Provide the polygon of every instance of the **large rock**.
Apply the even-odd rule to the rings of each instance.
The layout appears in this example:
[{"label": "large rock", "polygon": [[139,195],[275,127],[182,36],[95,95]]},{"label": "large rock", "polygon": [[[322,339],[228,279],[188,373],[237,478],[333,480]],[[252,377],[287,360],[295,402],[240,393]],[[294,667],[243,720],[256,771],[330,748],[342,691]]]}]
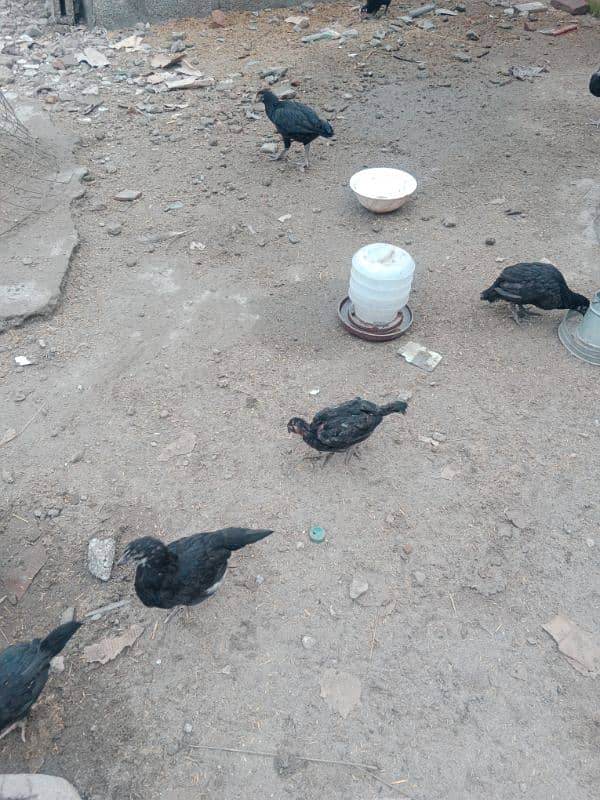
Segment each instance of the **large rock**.
[{"label": "large rock", "polygon": [[[16,108],[17,115],[36,140],[35,145],[22,140],[14,144],[12,157],[15,163],[11,168],[20,170],[18,193],[13,207],[15,216],[11,226],[5,216],[0,218],[0,331],[20,324],[29,317],[48,314],[58,305],[72,254],[78,242],[78,236],[71,216],[70,203],[84,192],[80,179],[85,171],[75,165],[73,154],[74,139],[61,132],[32,105],[24,105]],[[28,198],[29,206],[22,203],[22,197]],[[10,198],[2,196],[0,202],[9,202]],[[2,187],[2,172],[0,164],[0,190]]]},{"label": "large rock", "polygon": [[9,774],[0,776],[0,797],[4,800],[31,800],[35,799],[44,800],[81,800],[79,793],[65,780],[59,777],[37,774]]}]

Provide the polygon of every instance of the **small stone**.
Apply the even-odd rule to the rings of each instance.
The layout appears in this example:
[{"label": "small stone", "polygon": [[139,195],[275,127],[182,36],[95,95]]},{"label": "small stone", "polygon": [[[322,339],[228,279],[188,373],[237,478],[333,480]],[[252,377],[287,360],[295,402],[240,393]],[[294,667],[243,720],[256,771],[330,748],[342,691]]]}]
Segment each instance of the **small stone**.
[{"label": "small stone", "polygon": [[564,11],[573,15],[579,15],[588,13],[589,9],[589,4],[584,0],[551,0],[552,7]]},{"label": "small stone", "polygon": [[210,16],[211,20],[211,25],[214,27],[221,28],[226,26],[226,18],[224,13],[220,9],[216,9],[212,11]]},{"label": "small stone", "polygon": [[64,672],[65,666],[64,659],[64,655],[57,655],[51,659],[50,664],[50,672],[58,674]]},{"label": "small stone", "polygon": [[231,665],[226,665],[221,671],[221,673],[226,675],[230,675],[232,670]]},{"label": "small stone", "polygon": [[187,34],[185,32],[181,31],[174,31],[176,32],[172,32],[171,37],[172,41],[181,41],[185,39]]},{"label": "small stone", "polygon": [[431,437],[435,442],[439,442],[441,443],[445,442],[447,439],[447,435],[441,432],[436,431],[432,433]]},{"label": "small stone", "polygon": [[457,224],[456,220],[452,218],[444,218],[442,221],[443,226],[447,228],[455,228]]},{"label": "small stone", "polygon": [[424,585],[424,584],[426,580],[426,576],[423,572],[419,571],[417,571],[412,574],[416,583],[420,586]]},{"label": "small stone", "polygon": [[119,223],[112,223],[106,226],[106,231],[109,235],[114,236],[119,236],[122,232],[122,225]]},{"label": "small stone", "polygon": [[305,634],[302,638],[302,645],[304,649],[311,649],[315,646],[316,642],[315,638]]},{"label": "small stone", "polygon": [[120,192],[114,196],[115,200],[123,202],[129,202],[134,201],[138,199],[142,196],[141,190],[127,189]]},{"label": "small stone", "polygon": [[257,575],[255,579],[256,584],[260,586],[261,585],[263,584],[265,579],[264,578],[262,575]]},{"label": "small stone", "polygon": [[133,257],[131,257],[126,260],[126,266],[130,268],[134,267],[136,266],[138,262],[137,258]]},{"label": "small stone", "polygon": [[193,731],[193,725],[190,723],[185,723],[183,726],[183,730],[185,734],[191,734]]},{"label": "small stone", "polygon": [[363,595],[368,591],[369,585],[366,581],[354,578],[351,583],[349,590],[349,595],[352,600],[356,600]]},{"label": "small stone", "polygon": [[127,407],[126,414],[128,416],[134,416],[136,412],[136,411],[134,407],[129,407],[128,409]]},{"label": "small stone", "polygon": [[286,17],[285,22],[294,26],[294,29],[297,31],[308,28],[310,23],[309,17],[303,16],[291,16],[287,18]]},{"label": "small stone", "polygon": [[186,44],[182,41],[173,41],[170,47],[170,51],[172,54],[183,53],[186,49]]},{"label": "small stone", "polygon": [[276,154],[278,150],[278,145],[275,143],[265,143],[260,147],[260,152],[270,154]]},{"label": "small stone", "polygon": [[61,515],[61,508],[52,507],[45,510],[46,518],[50,519],[54,519]]},{"label": "small stone", "polygon": [[410,555],[413,551],[413,545],[409,543],[405,543],[403,546],[403,550],[406,555]]},{"label": "small stone", "polygon": [[208,144],[210,147],[214,147],[218,146],[218,139],[215,137],[210,137],[208,140]]},{"label": "small stone", "polygon": [[496,244],[496,239],[493,237],[487,237],[485,240],[485,244],[489,246],[492,246]]},{"label": "small stone", "polygon": [[7,469],[2,469],[1,475],[3,483],[10,484],[14,484],[15,480],[14,471]]},{"label": "small stone", "polygon": [[288,237],[288,241],[293,244],[296,244],[300,242],[300,238],[294,234],[289,232]]},{"label": "small stone", "polygon": [[115,540],[111,538],[102,539],[92,538],[88,545],[88,569],[91,574],[103,581],[109,581],[115,554]]},{"label": "small stone", "polygon": [[453,54],[455,59],[459,61],[464,63],[468,63],[472,61],[472,56],[467,53],[460,51],[458,51]]},{"label": "small stone", "polygon": [[170,413],[168,410],[164,409],[160,411],[159,416],[160,419],[166,419],[170,417]]},{"label": "small stone", "polygon": [[466,34],[466,38],[471,41],[479,41],[479,36],[475,31],[471,30],[468,30]]},{"label": "small stone", "polygon": [[171,742],[166,745],[165,750],[166,754],[172,756],[176,755],[179,750],[179,743],[177,742]]},{"label": "small stone", "polygon": [[42,34],[42,30],[36,25],[32,24],[28,26],[23,30],[24,34],[33,38],[39,38]]}]

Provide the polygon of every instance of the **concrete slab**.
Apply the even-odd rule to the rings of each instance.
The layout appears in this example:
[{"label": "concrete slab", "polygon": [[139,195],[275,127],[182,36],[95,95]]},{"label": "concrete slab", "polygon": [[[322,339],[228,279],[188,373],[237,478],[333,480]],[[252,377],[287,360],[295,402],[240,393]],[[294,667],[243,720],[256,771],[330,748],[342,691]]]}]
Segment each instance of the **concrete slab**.
[{"label": "concrete slab", "polygon": [[[27,318],[51,313],[59,303],[71,256],[78,243],[78,237],[69,208],[74,198],[82,196],[85,190],[79,180],[86,171],[75,165],[73,153],[74,138],[58,130],[34,105],[21,105],[16,108],[17,115],[33,135],[39,148],[52,155],[39,163],[47,168],[47,174],[35,178],[37,185],[46,180],[49,191],[40,199],[34,212],[0,236],[0,332],[23,323]],[[21,180],[28,180],[25,174]]]},{"label": "concrete slab", "polygon": [[4,800],[40,800],[81,800],[80,795],[69,782],[59,777],[39,774],[9,774],[0,776],[0,797]]}]

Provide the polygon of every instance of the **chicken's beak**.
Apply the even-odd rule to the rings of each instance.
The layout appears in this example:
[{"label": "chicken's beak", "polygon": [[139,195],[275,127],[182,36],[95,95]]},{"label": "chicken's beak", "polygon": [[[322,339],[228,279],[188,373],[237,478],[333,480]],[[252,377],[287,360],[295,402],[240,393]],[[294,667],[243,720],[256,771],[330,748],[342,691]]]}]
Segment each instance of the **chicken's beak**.
[{"label": "chicken's beak", "polygon": [[116,563],[117,567],[125,565],[125,564],[129,563],[129,559],[128,554],[126,551]]}]

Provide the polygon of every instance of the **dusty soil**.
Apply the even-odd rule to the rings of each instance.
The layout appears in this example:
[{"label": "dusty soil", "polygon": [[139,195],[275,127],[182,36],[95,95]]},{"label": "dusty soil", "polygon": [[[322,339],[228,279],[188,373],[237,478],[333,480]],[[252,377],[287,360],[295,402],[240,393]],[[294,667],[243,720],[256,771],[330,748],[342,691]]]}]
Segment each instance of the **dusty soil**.
[{"label": "dusty soil", "polygon": [[[310,172],[271,163],[258,149],[272,133],[267,119],[248,120],[243,109],[261,81],[249,70],[228,89],[142,97],[143,102],[186,105],[157,115],[140,112],[117,80],[102,90],[103,110],[84,118],[51,105],[54,122],[81,135],[77,156],[94,179],[74,208],[81,239],[58,313],[5,334],[0,340],[2,426],[24,432],[0,449],[1,467],[15,479],[2,485],[2,571],[14,568],[33,541],[44,544],[49,558],[21,601],[0,604],[1,629],[8,641],[46,632],[70,605],[79,614],[132,595],[131,573],[117,568],[106,585],[86,572],[87,541],[93,536],[116,536],[119,549],[135,535],[176,536],[236,523],[275,528],[272,538],[235,555],[226,583],[214,599],[164,627],[164,615],[137,602],[86,626],[65,652],[66,672],[53,676],[30,721],[27,745],[14,733],[0,744],[4,771],[40,770],[67,777],[87,800],[237,798],[499,800],[597,797],[599,721],[596,684],[573,669],[540,626],[561,610],[587,630],[598,630],[598,371],[568,355],[557,338],[558,311],[517,327],[504,307],[482,305],[477,296],[504,264],[547,257],[559,266],[575,288],[590,295],[598,286],[598,132],[586,123],[600,111],[586,84],[597,57],[598,26],[586,17],[578,32],[554,39],[524,30],[522,21],[501,29],[502,10],[476,3],[434,32],[405,29],[400,55],[426,62],[425,70],[368,43],[382,22],[359,24],[346,3],[321,6],[311,14],[311,29],[359,27],[359,40],[302,45],[280,11],[229,17],[230,27],[214,31],[204,20],[184,26],[200,67],[220,80],[245,69],[243,56],[289,67],[300,96],[333,121],[337,140],[317,143]],[[423,374],[397,356],[398,342],[370,345],[346,334],[335,318],[355,249],[376,239],[407,246],[417,263],[410,337],[444,355],[434,374]],[[324,469],[305,459],[302,442],[286,433],[286,419],[359,394],[382,401],[411,393],[408,416],[388,418],[350,466],[335,458]],[[401,212],[376,219],[356,205],[346,181],[363,164],[405,167],[419,179],[418,195]],[[138,644],[104,667],[84,664],[81,648],[136,622],[146,627]],[[361,682],[361,701],[344,719],[320,697],[320,680],[328,668],[350,673]],[[192,454],[158,462],[162,448],[188,431],[198,438]],[[503,73],[513,64],[543,64],[549,71],[531,82],[507,81]],[[378,765],[373,777],[358,767],[301,762],[287,754]],[[473,53],[490,44],[489,54],[462,64],[452,55],[463,42]],[[187,233],[167,243],[143,244],[139,236],[173,230]],[[280,754],[280,758],[197,749],[198,744]],[[111,199],[124,188],[140,188],[143,198],[127,206]],[[354,577],[369,581],[368,593],[351,601],[348,587]],[[156,46],[168,43],[177,23],[148,33]],[[549,11],[533,27],[543,28],[571,20]],[[312,544],[306,534],[317,523],[328,531],[324,544]],[[18,371],[13,358],[27,354],[36,364]],[[120,64],[131,67],[140,54],[122,54]],[[105,232],[116,220],[123,224],[120,237]],[[467,43],[468,29],[477,30],[480,42]],[[435,451],[425,437],[443,439]]]}]

